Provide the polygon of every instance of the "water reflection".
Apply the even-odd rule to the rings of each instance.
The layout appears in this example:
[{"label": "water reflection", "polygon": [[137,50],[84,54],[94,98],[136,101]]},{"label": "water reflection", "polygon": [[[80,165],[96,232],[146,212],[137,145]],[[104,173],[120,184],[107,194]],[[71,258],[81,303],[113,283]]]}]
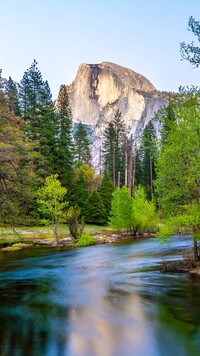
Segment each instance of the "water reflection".
[{"label": "water reflection", "polygon": [[[152,267],[161,264],[160,254],[166,254],[167,248],[159,246],[156,241],[142,240],[134,243],[91,247],[69,251],[56,252],[44,251],[30,251],[8,257],[0,268],[0,352],[2,356],[40,355],[55,356],[102,356],[134,355],[139,356],[176,355],[200,355],[200,299],[199,292],[200,282],[199,278],[182,274],[164,274]],[[190,242],[176,239],[175,245],[180,257],[180,251]]]}]

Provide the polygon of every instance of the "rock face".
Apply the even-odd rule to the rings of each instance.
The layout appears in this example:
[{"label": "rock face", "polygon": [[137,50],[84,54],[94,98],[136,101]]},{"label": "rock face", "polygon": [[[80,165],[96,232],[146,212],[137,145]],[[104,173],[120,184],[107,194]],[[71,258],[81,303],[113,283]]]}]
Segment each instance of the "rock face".
[{"label": "rock face", "polygon": [[80,64],[76,78],[68,88],[69,97],[74,121],[76,123],[81,121],[83,124],[87,124],[91,128],[92,136],[93,166],[98,169],[99,161],[99,149],[102,144],[104,129],[113,118],[118,109],[121,112],[127,129],[127,135],[133,134],[136,139],[139,136],[143,129],[158,110],[166,104],[166,100],[164,99],[162,94],[158,92],[148,79],[132,70],[123,67],[109,62],[103,62],[99,64]]}]

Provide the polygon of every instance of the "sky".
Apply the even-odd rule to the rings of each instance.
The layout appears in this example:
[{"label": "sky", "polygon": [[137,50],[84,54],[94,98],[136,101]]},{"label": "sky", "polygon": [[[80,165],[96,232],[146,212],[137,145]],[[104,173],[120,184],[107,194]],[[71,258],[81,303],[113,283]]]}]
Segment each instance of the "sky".
[{"label": "sky", "polygon": [[75,78],[80,63],[99,63],[103,61],[109,61],[130,68],[148,78],[157,89],[163,91],[178,91],[179,86],[195,85],[200,86],[200,69],[195,69],[186,61],[181,61],[180,52],[180,42],[184,41],[189,43],[196,38],[188,29],[189,16],[193,16],[196,20],[200,20],[200,0],[194,0],[5,0],[0,0],[0,68],[2,68],[2,76],[6,78],[10,76],[16,81],[20,82],[24,73],[31,65],[35,58],[44,80],[48,80],[54,98],[56,98],[61,84],[70,84]]}]

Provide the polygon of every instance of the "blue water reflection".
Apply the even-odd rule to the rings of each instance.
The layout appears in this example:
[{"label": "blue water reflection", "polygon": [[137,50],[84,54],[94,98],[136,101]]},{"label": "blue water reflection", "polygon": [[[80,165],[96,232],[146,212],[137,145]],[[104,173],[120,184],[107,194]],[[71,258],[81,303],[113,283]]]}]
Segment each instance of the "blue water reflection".
[{"label": "blue water reflection", "polygon": [[0,256],[1,262],[0,275],[0,350],[2,356],[19,356],[23,355],[44,356],[109,356],[134,355],[139,356],[200,355],[200,281],[198,277],[181,274],[162,273],[159,269],[162,259],[181,258],[184,250],[192,245],[190,239],[174,237],[173,245],[169,246],[160,246],[156,240],[140,240],[133,242],[110,245],[104,245],[61,251],[56,251],[48,249],[33,249]]}]

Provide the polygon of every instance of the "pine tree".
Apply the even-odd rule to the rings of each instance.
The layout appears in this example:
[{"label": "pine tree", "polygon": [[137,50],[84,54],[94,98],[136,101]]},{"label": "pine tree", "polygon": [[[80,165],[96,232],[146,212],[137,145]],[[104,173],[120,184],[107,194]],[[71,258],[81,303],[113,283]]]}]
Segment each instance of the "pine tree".
[{"label": "pine tree", "polygon": [[90,143],[89,135],[84,125],[80,122],[78,125],[76,130],[74,134],[74,138],[76,150],[75,159],[76,157],[76,165],[79,167],[84,164],[90,164],[91,160]]},{"label": "pine tree", "polygon": [[61,86],[56,104],[57,114],[58,120],[57,124],[56,145],[56,151],[57,171],[59,175],[61,181],[64,186],[68,188],[68,192],[70,195],[71,190],[73,171],[74,153],[74,149],[72,135],[72,115],[66,86]]},{"label": "pine tree", "polygon": [[[104,132],[103,152],[103,156],[104,166],[107,170],[115,186],[120,186],[124,184],[125,176],[125,169],[124,165],[125,157],[125,143],[126,139],[125,130],[125,125],[121,113],[117,111],[112,121],[109,123]],[[119,174],[120,176],[120,183],[119,180]]]},{"label": "pine tree", "polygon": [[70,205],[74,206],[74,207],[78,206],[81,210],[81,214],[82,213],[82,209],[84,205],[86,200],[88,199],[89,195],[86,185],[85,178],[84,180],[83,174],[80,174],[74,181],[73,183],[72,190],[70,198]]},{"label": "pine tree", "polygon": [[18,95],[17,84],[13,81],[11,77],[8,77],[10,78],[6,81],[5,88],[5,92],[6,104],[10,112],[14,113],[16,115],[20,116],[19,100]]},{"label": "pine tree", "polygon": [[125,130],[125,125],[123,121],[121,113],[117,111],[112,121],[109,123],[104,132],[103,152],[104,166],[107,170],[115,186],[119,185],[118,179],[120,174],[121,179],[120,186],[124,184],[125,170],[124,160],[125,154],[125,143],[126,139]]},{"label": "pine tree", "polygon": [[4,88],[4,81],[2,77],[2,69],[0,69],[0,105],[5,105],[5,101]]},{"label": "pine tree", "polygon": [[43,81],[41,73],[37,67],[37,63],[35,59],[30,68],[25,72],[19,87],[20,108],[25,122],[24,126],[24,130],[26,133],[29,140],[35,144],[36,159],[35,163],[38,174],[43,178],[50,174],[56,173],[55,161],[55,144],[57,121],[57,116],[55,112],[51,98],[51,92],[47,81]]},{"label": "pine tree", "polygon": [[42,106],[46,106],[52,102],[52,98],[48,83],[47,81],[43,81],[42,75],[40,71],[37,67],[37,63],[35,59],[31,66],[24,74],[19,87],[20,107],[23,117],[26,118],[28,117],[30,113],[34,113],[38,107]]},{"label": "pine tree", "polygon": [[156,137],[156,132],[153,124],[151,120],[145,128],[141,137],[140,153],[142,161],[142,182],[144,187],[145,187],[148,198],[151,199],[153,198],[154,190],[154,183],[153,183],[156,177],[156,173],[155,166],[157,154]]},{"label": "pine tree", "polygon": [[99,189],[99,193],[103,202],[106,212],[107,216],[108,219],[109,213],[111,208],[112,194],[114,190],[114,185],[107,171],[108,170],[105,170],[103,176],[102,182],[100,187]]},{"label": "pine tree", "polygon": [[107,221],[107,215],[104,206],[103,202],[100,195],[99,194],[96,190],[94,190],[89,197],[85,203],[83,209],[83,213],[85,220],[85,222],[90,224],[105,225]]}]

